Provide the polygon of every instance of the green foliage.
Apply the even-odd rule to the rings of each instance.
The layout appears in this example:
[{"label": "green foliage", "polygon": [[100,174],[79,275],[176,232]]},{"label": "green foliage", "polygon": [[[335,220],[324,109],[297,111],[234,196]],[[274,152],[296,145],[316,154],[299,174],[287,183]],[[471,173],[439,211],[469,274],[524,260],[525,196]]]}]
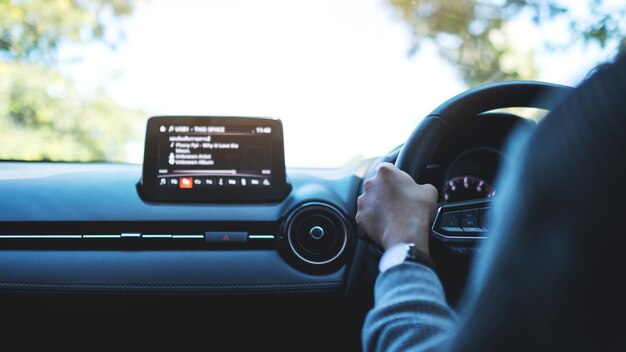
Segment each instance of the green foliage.
[{"label": "green foliage", "polygon": [[60,45],[67,43],[86,43],[98,40],[109,41],[106,31],[116,24],[115,20],[133,14],[134,0],[0,0],[0,159],[18,160],[91,161],[98,160],[125,161],[128,141],[140,139],[140,132],[137,128],[145,115],[140,112],[125,109],[101,92],[84,93],[77,90],[69,79],[54,69]]},{"label": "green foliage", "polygon": [[386,0],[394,7],[398,9],[404,21],[411,25],[414,41],[413,52],[419,49],[419,45],[427,39],[436,43],[441,55],[450,62],[457,66],[464,80],[471,86],[487,82],[508,79],[531,79],[536,77],[538,69],[533,59],[534,52],[522,52],[508,36],[508,23],[519,16],[528,15],[537,26],[559,21],[565,23],[571,37],[562,42],[544,42],[544,47],[553,50],[566,47],[581,39],[585,44],[596,43],[602,47],[616,43],[622,51],[626,47],[624,17],[626,10],[625,6],[613,7],[602,0],[586,0],[585,5],[587,11],[584,18],[577,17],[562,1],[551,0],[399,0]]},{"label": "green foliage", "polygon": [[6,59],[21,61],[29,59],[40,62],[50,62],[54,61],[59,45],[65,42],[83,43],[90,41],[104,39],[107,27],[112,24],[109,20],[131,15],[133,10],[134,0],[19,0],[15,1],[7,0],[0,0],[0,52]]},{"label": "green foliage", "polygon": [[125,159],[126,145],[129,140],[138,139],[141,131],[137,129],[145,115],[141,112],[125,110],[101,92],[86,94],[78,92],[68,80],[59,74],[47,69],[28,64],[0,62],[0,159],[37,160],[54,160],[86,161],[101,160],[121,161]]}]

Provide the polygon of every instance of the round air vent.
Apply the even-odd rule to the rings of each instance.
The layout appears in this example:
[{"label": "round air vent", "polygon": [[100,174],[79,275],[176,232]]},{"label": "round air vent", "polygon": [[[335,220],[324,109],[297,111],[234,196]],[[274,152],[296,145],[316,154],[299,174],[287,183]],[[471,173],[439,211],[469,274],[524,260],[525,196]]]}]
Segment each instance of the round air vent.
[{"label": "round air vent", "polygon": [[297,258],[309,264],[318,265],[330,264],[338,259],[345,250],[348,242],[349,235],[347,221],[340,211],[330,205],[322,203],[307,203],[296,209],[287,220],[286,227],[287,238],[290,250],[294,253]]}]

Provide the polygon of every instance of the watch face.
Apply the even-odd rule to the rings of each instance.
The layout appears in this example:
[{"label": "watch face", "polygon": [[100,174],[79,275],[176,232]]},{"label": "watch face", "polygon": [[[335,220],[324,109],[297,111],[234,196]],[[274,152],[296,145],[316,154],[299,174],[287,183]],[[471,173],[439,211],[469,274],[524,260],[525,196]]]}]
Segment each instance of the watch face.
[{"label": "watch face", "polygon": [[379,263],[379,271],[383,272],[396,265],[403,263],[406,259],[408,250],[407,245],[403,243],[399,243],[394,245],[386,250]]}]

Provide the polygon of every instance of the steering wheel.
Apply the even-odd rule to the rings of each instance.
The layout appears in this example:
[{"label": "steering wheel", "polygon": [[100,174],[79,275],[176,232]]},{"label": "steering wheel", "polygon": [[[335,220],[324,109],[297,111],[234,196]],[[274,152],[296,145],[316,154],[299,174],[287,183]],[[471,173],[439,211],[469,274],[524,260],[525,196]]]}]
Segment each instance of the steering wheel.
[{"label": "steering wheel", "polygon": [[[469,90],[450,99],[431,112],[418,126],[413,132],[402,148],[396,162],[396,166],[410,175],[418,182],[422,177],[427,166],[431,161],[445,136],[457,126],[463,122],[481,113],[497,109],[515,107],[537,108],[551,110],[573,89],[569,87],[536,81],[509,81],[483,85]],[[446,204],[439,207],[432,229],[433,235],[449,245],[453,246],[475,241],[485,236],[486,230],[484,220],[491,205],[491,199]]]}]

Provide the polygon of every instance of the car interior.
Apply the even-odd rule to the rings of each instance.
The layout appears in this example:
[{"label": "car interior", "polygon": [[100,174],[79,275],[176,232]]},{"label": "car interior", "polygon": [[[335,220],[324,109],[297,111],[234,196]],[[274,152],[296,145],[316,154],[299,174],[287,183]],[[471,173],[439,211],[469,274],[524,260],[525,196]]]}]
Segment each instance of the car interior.
[{"label": "car interior", "polygon": [[[491,214],[500,191],[502,171],[510,161],[509,146],[521,132],[532,130],[573,91],[591,67],[614,55],[613,46],[626,53],[623,5],[589,0],[585,22],[578,18],[587,7],[558,1],[421,1],[319,2],[241,1],[188,2],[104,0],[46,2],[38,1],[0,2],[0,306],[3,345],[9,350],[262,350],[361,351],[363,321],[374,304],[374,288],[383,251],[356,223],[357,200],[382,161],[394,164],[420,184],[432,184],[438,191],[437,209],[430,225],[429,249],[450,307],[461,308],[473,266],[491,235]],[[388,149],[373,155],[351,146],[372,144],[377,137],[394,140]],[[333,167],[305,166],[316,153],[329,160],[349,149]],[[549,37],[544,44],[560,54],[540,52],[537,33]],[[567,43],[552,48],[552,36]],[[123,46],[126,28],[132,45]],[[580,76],[561,79],[564,71]],[[83,55],[94,62],[82,66]]]},{"label": "car interior", "polygon": [[[0,162],[0,241],[0,282],[3,310],[16,331],[42,331],[42,338],[85,346],[116,346],[123,341],[128,346],[181,346],[205,341],[230,348],[262,346],[303,349],[359,349],[362,321],[373,303],[372,290],[381,249],[367,240],[354,221],[357,197],[363,192],[363,181],[373,175],[380,161],[392,162],[415,178],[416,182],[437,185],[440,201],[432,229],[431,251],[451,305],[458,303],[477,246],[489,235],[488,218],[499,168],[506,156],[507,140],[519,128],[533,128],[533,123],[500,108],[527,107],[549,110],[570,91],[569,87],[533,81],[510,81],[479,86],[447,100],[424,119],[402,146],[381,157],[364,160],[352,166],[338,169],[293,169],[285,167],[282,124],[279,119],[203,116],[154,116],[147,122],[144,164],[16,162]],[[25,338],[24,343],[42,342]]]}]

